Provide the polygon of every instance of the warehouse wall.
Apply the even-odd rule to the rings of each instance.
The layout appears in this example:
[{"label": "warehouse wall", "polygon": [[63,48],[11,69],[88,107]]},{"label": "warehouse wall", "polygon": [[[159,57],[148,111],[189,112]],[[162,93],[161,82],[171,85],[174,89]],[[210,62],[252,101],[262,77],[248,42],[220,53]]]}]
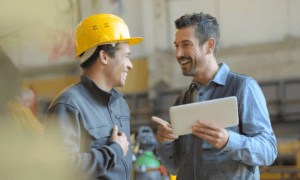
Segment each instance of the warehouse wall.
[{"label": "warehouse wall", "polygon": [[300,38],[296,38],[291,36],[287,36],[281,41],[269,43],[250,45],[221,49],[217,60],[220,62],[224,62],[228,64],[231,68],[231,70],[241,74],[245,74],[250,76],[259,81],[272,80],[276,79],[289,78],[295,78],[300,77],[299,66],[300,68]]},{"label": "warehouse wall", "polygon": [[77,0],[63,0],[59,1],[53,0],[30,0],[26,1],[16,0],[4,1],[0,8],[1,16],[0,21],[2,25],[0,33],[0,46],[6,53],[18,68],[25,71],[43,67],[46,68],[75,62],[74,57],[75,53],[74,34],[74,29],[78,22],[79,8]]},{"label": "warehouse wall", "polygon": [[[174,20],[186,13],[199,12],[209,13],[217,18],[220,25],[221,34],[219,54],[216,61],[227,63],[233,71],[251,76],[258,80],[287,77],[299,77],[298,69],[299,63],[300,13],[300,0],[229,0],[225,1],[215,0],[125,0],[64,0],[58,1],[54,0],[43,3],[35,0],[30,0],[26,3],[15,3],[19,0],[6,2],[5,6],[1,6],[1,21],[7,28],[2,27],[0,35],[0,46],[7,55],[24,73],[27,81],[54,79],[80,75],[81,71],[78,67],[78,60],[74,59],[75,51],[73,35],[76,25],[83,19],[91,15],[99,13],[112,13],[121,17],[128,25],[131,35],[137,37],[143,37],[143,42],[137,45],[131,46],[131,61],[137,61],[141,60],[145,63],[137,63],[136,67],[139,71],[133,70],[128,81],[135,81],[133,77],[144,78],[148,83],[146,88],[144,84],[140,90],[148,89],[150,93],[158,86],[162,84],[168,88],[179,88],[186,87],[190,82],[192,78],[182,76],[181,70],[174,56],[174,47],[173,43],[175,33]],[[131,89],[123,88],[126,92],[137,91],[136,87],[130,85]],[[22,7],[33,12],[21,11]],[[140,72],[149,72],[141,77]],[[40,19],[35,15],[40,14]],[[2,8],[4,7],[16,7],[14,8]],[[21,22],[26,23],[23,27]]]},{"label": "warehouse wall", "polygon": [[[193,0],[181,1],[183,0],[169,0],[170,22],[169,21],[170,30],[170,39],[174,38],[175,31],[174,24],[175,19],[186,13],[199,12],[208,13],[217,18],[220,26],[220,50],[216,61],[227,63],[233,71],[251,76],[258,80],[286,77],[299,77],[298,68],[300,66],[299,55],[300,21],[300,1],[294,0],[266,0],[262,1],[258,0],[232,0],[224,1],[216,0],[212,1],[206,0],[199,1]],[[179,66],[175,66],[174,74],[180,82],[181,71]],[[173,85],[179,88],[179,84],[176,80]],[[172,43],[170,41],[170,46],[174,50]]]}]

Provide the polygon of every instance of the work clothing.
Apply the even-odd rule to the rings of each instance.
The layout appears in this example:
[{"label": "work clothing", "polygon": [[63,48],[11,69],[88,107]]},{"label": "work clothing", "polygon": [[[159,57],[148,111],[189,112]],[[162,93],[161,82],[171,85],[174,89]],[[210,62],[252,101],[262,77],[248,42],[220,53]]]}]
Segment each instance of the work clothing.
[{"label": "work clothing", "polygon": [[[259,86],[255,80],[250,77],[231,72],[225,63],[218,64],[220,68],[214,78],[207,85],[202,87],[193,81],[189,88],[178,97],[173,106],[191,103],[195,101],[202,101],[216,99],[225,97],[236,96],[238,105],[239,125],[225,128],[229,134],[229,140],[226,146],[222,149],[216,148],[206,141],[192,134],[184,135],[172,142],[162,143],[158,142],[157,151],[161,159],[163,164],[169,173],[176,175],[178,180],[198,180],[202,179],[209,180],[247,180],[260,179],[259,166],[267,166],[272,164],[277,156],[276,139],[270,121],[265,98]],[[216,108],[216,113],[219,111]]]},{"label": "work clothing", "polygon": [[130,145],[126,156],[123,158],[124,152],[119,144],[111,141],[112,130],[114,125],[118,125],[118,131],[125,133],[130,144],[130,127],[129,122],[130,112],[127,104],[123,98],[115,89],[107,92],[98,87],[95,82],[85,75],[81,75],[79,82],[69,87],[60,94],[53,102],[50,106],[46,114],[45,128],[45,132],[44,136],[58,141],[60,147],[66,155],[66,159],[69,165],[70,172],[76,179],[120,179],[129,180],[130,173],[132,168],[132,157]]}]

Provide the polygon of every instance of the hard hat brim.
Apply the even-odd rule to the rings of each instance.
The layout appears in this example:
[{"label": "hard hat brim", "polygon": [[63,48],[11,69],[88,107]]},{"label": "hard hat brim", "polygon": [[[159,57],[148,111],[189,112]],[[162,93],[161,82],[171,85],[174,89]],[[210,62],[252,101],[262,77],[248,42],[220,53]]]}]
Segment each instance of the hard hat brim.
[{"label": "hard hat brim", "polygon": [[140,37],[134,37],[136,38],[123,39],[124,41],[128,41],[128,45],[132,45],[139,44],[143,39]]},{"label": "hard hat brim", "polygon": [[[115,43],[124,42],[128,42],[128,45],[133,45],[138,44],[144,39],[140,37],[133,37],[135,38],[119,39],[121,40],[112,41],[111,43],[111,41],[100,43],[102,44],[96,44],[92,46],[92,47],[100,45]],[[75,58],[79,58],[79,55],[81,54],[77,54]]]}]

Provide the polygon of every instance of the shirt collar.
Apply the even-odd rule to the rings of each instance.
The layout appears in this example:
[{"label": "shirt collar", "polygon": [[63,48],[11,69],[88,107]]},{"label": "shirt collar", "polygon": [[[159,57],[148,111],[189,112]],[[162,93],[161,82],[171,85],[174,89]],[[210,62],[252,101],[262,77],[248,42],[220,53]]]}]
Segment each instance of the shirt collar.
[{"label": "shirt collar", "polygon": [[[210,81],[217,83],[216,84],[222,85],[226,85],[225,84],[227,77],[228,74],[230,69],[229,68],[225,63],[219,63],[218,66],[219,64],[219,69],[215,76],[213,80]],[[192,82],[189,87],[190,91],[194,89],[195,88],[199,89],[198,90],[202,87],[193,80],[192,81]]]},{"label": "shirt collar", "polygon": [[192,91],[194,89],[200,90],[201,86],[197,83],[192,80],[192,82],[189,87],[189,90]]},{"label": "shirt collar", "polygon": [[219,69],[217,73],[212,81],[220,85],[225,85],[225,84],[227,77],[228,74],[230,69],[229,68],[225,63],[220,63],[218,64],[220,68]]}]

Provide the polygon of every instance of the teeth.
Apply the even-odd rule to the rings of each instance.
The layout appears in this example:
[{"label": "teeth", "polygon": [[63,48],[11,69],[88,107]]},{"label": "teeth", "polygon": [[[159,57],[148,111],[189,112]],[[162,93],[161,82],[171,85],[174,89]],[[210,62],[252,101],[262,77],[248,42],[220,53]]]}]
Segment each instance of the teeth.
[{"label": "teeth", "polygon": [[185,60],[187,61],[181,61],[182,66],[183,65],[187,64],[190,60]]}]

